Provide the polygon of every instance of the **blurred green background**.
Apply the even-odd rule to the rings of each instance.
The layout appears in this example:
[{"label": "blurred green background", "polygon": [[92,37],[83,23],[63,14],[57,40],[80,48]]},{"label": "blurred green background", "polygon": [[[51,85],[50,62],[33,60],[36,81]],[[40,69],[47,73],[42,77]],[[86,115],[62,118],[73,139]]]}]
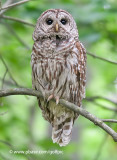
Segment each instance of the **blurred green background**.
[{"label": "blurred green background", "polygon": [[[81,116],[76,121],[74,126],[71,143],[65,147],[60,147],[56,144],[53,144],[51,138],[51,128],[48,122],[46,122],[43,118],[35,97],[23,96],[10,96],[5,98],[0,98],[0,160],[43,160],[47,159],[50,160],[54,159],[59,160],[111,160],[117,160],[117,145],[110,136],[108,136],[105,132],[88,120]],[[117,61],[117,0],[55,0],[33,0],[8,10],[3,14],[7,16],[16,17],[31,23],[36,24],[37,19],[43,11],[52,8],[60,8],[66,10],[72,14],[77,24],[79,32],[79,37],[88,51],[96,55],[112,61]],[[1,89],[12,88],[22,86],[28,88],[32,88],[31,75],[31,67],[30,63],[31,49],[33,44],[32,35],[34,27],[10,20],[0,18],[0,52],[12,76],[8,73],[1,59],[0,60],[0,85]],[[117,102],[117,65],[112,64],[87,55],[87,82],[86,97],[103,96]],[[103,107],[117,107],[115,104],[100,98],[99,99],[88,101],[87,99],[83,101],[83,107],[90,112],[100,118],[104,119],[117,118],[116,113]],[[32,151],[61,151],[61,153],[45,154],[44,153],[36,154],[32,153],[28,154],[22,153],[29,150]],[[107,123],[116,131],[117,131],[117,124]],[[7,1],[2,0],[2,5]],[[5,77],[4,84],[3,83],[3,77]],[[14,151],[19,151],[18,153],[14,153]]]}]

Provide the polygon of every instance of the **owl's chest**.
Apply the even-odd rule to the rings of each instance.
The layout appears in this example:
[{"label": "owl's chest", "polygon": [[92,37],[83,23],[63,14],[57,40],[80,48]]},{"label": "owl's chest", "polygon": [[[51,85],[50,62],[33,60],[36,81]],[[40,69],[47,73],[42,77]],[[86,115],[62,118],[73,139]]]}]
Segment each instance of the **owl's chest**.
[{"label": "owl's chest", "polygon": [[45,39],[47,40],[43,40],[41,43],[41,53],[46,54],[53,53],[56,49],[56,45],[55,41],[49,40],[51,39]]},{"label": "owl's chest", "polygon": [[76,79],[76,75],[74,73],[73,69],[72,69],[70,64],[72,63],[70,59],[70,61],[64,57],[53,57],[55,58],[50,58],[40,59],[37,64],[37,72],[38,77],[41,81],[42,85],[48,89],[51,89],[60,84],[64,84],[67,78],[68,81],[74,81],[74,83]]},{"label": "owl's chest", "polygon": [[54,37],[50,39],[48,38],[41,41],[41,50],[40,50],[43,55],[49,55],[53,56],[57,54],[62,51],[63,53],[67,47],[67,51],[68,49],[68,47],[67,42],[69,45],[68,40],[60,39],[58,39]]},{"label": "owl's chest", "polygon": [[56,79],[66,70],[65,67],[65,60],[64,58],[60,58],[56,57],[54,58],[50,58],[40,59],[38,62],[38,73],[39,77],[46,81],[46,82],[50,82],[50,83],[55,79]]},{"label": "owl's chest", "polygon": [[[38,82],[39,90],[41,86],[41,89],[43,90],[44,87],[44,89],[46,91],[51,91],[58,87],[60,88],[61,84],[64,83],[69,70],[68,69],[65,65],[65,59],[56,57],[54,59],[50,58],[40,59],[37,63],[37,77],[35,77],[39,83]],[[43,85],[43,87],[42,89],[41,85],[42,87]]]}]

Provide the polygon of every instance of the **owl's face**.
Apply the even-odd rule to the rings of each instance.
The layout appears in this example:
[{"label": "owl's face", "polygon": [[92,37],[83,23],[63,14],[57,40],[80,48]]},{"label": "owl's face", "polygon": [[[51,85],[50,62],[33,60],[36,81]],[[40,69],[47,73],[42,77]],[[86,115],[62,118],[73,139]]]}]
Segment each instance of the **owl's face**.
[{"label": "owl's face", "polygon": [[43,13],[39,18],[37,22],[37,23],[35,31],[33,35],[33,39],[35,40],[41,37],[47,37],[58,36],[60,38],[68,38],[72,36],[72,37],[74,36],[78,37],[78,34],[76,24],[72,16],[67,12],[63,10],[59,9],[50,9],[52,10],[48,10]]}]

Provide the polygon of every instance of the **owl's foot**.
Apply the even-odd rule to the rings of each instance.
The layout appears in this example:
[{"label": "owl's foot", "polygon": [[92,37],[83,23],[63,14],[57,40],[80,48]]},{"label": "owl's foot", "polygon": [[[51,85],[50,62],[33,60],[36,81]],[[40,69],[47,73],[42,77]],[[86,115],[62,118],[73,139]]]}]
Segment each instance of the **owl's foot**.
[{"label": "owl's foot", "polygon": [[56,106],[59,102],[59,96],[57,96],[55,97],[53,93],[52,95],[50,95],[47,100],[48,101],[52,100],[50,99],[55,99],[56,101]]},{"label": "owl's foot", "polygon": [[54,98],[54,95],[53,94],[49,96],[47,100],[48,101],[49,101]]},{"label": "owl's foot", "polygon": [[57,96],[55,97],[56,103],[57,106],[59,102],[59,96]]}]

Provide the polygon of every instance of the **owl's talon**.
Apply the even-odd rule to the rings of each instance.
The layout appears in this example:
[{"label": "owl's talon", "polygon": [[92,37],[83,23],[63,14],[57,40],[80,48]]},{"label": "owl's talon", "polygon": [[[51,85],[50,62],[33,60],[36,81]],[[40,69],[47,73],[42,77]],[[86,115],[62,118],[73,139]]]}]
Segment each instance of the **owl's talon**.
[{"label": "owl's talon", "polygon": [[59,96],[57,96],[55,97],[56,101],[56,105],[58,105],[59,101]]},{"label": "owl's talon", "polygon": [[48,101],[50,101],[53,97],[54,99],[54,95],[53,94],[49,96],[47,100]]}]

